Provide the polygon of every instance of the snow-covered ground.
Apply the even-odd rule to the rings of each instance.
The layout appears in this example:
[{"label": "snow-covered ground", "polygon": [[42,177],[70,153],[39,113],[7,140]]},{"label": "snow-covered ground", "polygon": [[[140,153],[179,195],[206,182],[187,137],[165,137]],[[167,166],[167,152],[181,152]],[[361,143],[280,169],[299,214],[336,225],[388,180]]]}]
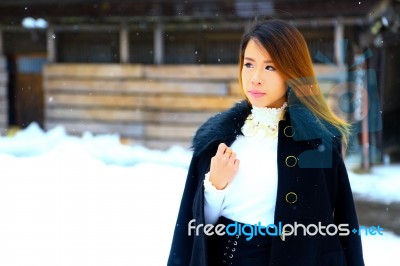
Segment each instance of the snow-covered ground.
[{"label": "snow-covered ground", "polygon": [[[188,165],[190,161],[191,152],[179,147],[174,147],[166,151],[149,150],[140,146],[125,146],[120,144],[118,136],[114,135],[92,136],[89,132],[80,138],[66,135],[61,126],[46,133],[33,124],[28,129],[19,132],[15,137],[0,137],[0,265],[10,266],[19,265],[57,266],[62,265],[91,265],[95,266],[110,265],[165,265]],[[373,173],[366,175],[359,175],[349,172],[354,192],[366,198],[388,202],[393,201],[400,201],[400,165],[373,168]],[[366,265],[381,265],[383,259],[386,265],[398,265],[398,251],[400,247],[400,237],[385,231],[383,236],[362,236]]]}]

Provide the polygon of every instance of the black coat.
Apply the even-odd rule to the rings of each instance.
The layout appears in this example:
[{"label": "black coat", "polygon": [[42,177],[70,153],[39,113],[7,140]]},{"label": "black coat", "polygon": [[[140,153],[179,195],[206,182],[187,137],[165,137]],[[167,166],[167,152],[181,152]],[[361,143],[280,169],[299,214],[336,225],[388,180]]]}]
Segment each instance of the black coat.
[{"label": "black coat", "polygon": [[[349,231],[359,227],[354,203],[346,169],[341,154],[341,143],[339,138],[331,136],[332,141],[322,143],[322,139],[328,139],[326,135],[311,139],[305,139],[305,132],[313,132],[314,137],[323,132],[318,123],[307,113],[306,118],[299,116],[295,108],[289,108],[286,113],[285,118],[279,122],[277,167],[278,165],[278,182],[275,215],[274,219],[275,223],[289,224],[300,223],[305,225],[322,223],[322,225],[347,223]],[[204,234],[188,236],[188,222],[196,218],[196,224],[204,224],[204,189],[203,185],[204,175],[210,170],[210,160],[215,154],[219,143],[224,143],[230,146],[235,140],[238,135],[242,134],[241,129],[247,117],[251,112],[251,106],[244,101],[237,104],[229,110],[218,114],[212,117],[199,128],[194,137],[192,146],[194,150],[188,173],[169,256],[168,265],[207,265],[207,238]],[[359,235],[351,233],[347,236],[322,236],[318,234],[314,236],[286,236],[285,242],[279,237],[273,237],[271,249],[270,265],[299,265],[303,266],[330,265],[338,266],[345,265],[364,265],[362,251],[361,239]],[[300,124],[301,119],[308,129],[297,130],[293,124]]]}]

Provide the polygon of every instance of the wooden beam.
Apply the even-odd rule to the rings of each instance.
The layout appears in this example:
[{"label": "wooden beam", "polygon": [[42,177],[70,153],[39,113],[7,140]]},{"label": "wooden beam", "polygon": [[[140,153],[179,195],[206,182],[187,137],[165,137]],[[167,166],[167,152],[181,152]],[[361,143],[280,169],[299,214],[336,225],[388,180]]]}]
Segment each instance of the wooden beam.
[{"label": "wooden beam", "polygon": [[150,66],[152,65],[144,67],[144,74],[145,78],[152,79],[160,79],[197,80],[205,80],[203,79],[212,80],[237,80],[239,72],[237,65],[176,65]]},{"label": "wooden beam", "polygon": [[[119,108],[105,109],[101,107],[87,108],[52,107],[46,109],[46,115],[47,121],[61,121],[65,120],[72,121],[91,121],[114,122],[126,122],[131,123],[135,122],[150,123],[158,123],[174,125],[181,124],[192,125],[196,124],[197,125],[204,122],[210,117],[216,113],[214,112],[194,112],[184,111],[180,112],[168,111],[149,111]],[[7,110],[0,107],[0,113],[6,113]]]},{"label": "wooden beam", "polygon": [[61,94],[55,93],[53,94],[48,92],[45,98],[51,98],[47,105],[51,107],[55,106],[66,107],[92,107],[115,108],[125,108],[129,109],[140,108],[145,108],[155,110],[175,110],[198,111],[204,110],[213,111],[213,110],[217,111],[229,108],[236,102],[242,99],[240,96],[223,96],[219,97],[213,96],[163,96],[127,95],[95,95]]},{"label": "wooden beam", "polygon": [[167,81],[133,80],[119,80],[83,79],[59,78],[61,79],[48,79],[44,81],[46,90],[53,92],[63,92],[87,94],[89,93],[104,94],[154,94],[162,95],[169,94],[207,95],[226,95],[228,91],[226,83],[220,82],[211,82],[171,81]]},{"label": "wooden beam", "polygon": [[163,64],[164,62],[164,26],[163,22],[159,22],[155,24],[154,33],[154,63],[158,65]]},{"label": "wooden beam", "polygon": [[196,131],[198,127],[198,125],[191,126],[183,125],[162,125],[146,124],[145,127],[145,136],[149,137],[149,138],[172,139],[188,139],[192,136],[193,136]]},{"label": "wooden beam", "polygon": [[334,53],[335,63],[339,66],[343,66],[345,62],[344,54],[345,50],[344,35],[344,25],[341,19],[337,19],[337,23],[334,27]]},{"label": "wooden beam", "polygon": [[46,79],[49,78],[90,78],[94,79],[98,78],[107,79],[130,78],[137,78],[142,77],[143,73],[142,65],[132,65],[110,64],[51,64],[45,66],[44,71],[44,75]]},{"label": "wooden beam", "polygon": [[[81,134],[86,131],[90,132],[94,132],[97,134],[114,134],[116,133],[126,137],[133,137],[131,138],[143,137],[144,131],[144,126],[141,124],[124,124],[120,123],[118,124],[112,123],[108,123],[110,124],[96,122],[92,121],[93,122],[87,122],[83,123],[79,121],[63,121],[62,124],[68,133],[77,134]],[[46,122],[46,131],[60,125],[59,121],[55,122]]]},{"label": "wooden beam", "polygon": [[0,56],[2,56],[4,52],[3,43],[3,31],[4,30],[0,29]]},{"label": "wooden beam", "polygon": [[124,64],[129,63],[129,32],[126,23],[122,23],[120,31],[120,62]]},{"label": "wooden beam", "polygon": [[56,49],[56,35],[53,27],[50,26],[47,30],[47,59],[48,63],[52,63],[56,62],[57,58]]}]

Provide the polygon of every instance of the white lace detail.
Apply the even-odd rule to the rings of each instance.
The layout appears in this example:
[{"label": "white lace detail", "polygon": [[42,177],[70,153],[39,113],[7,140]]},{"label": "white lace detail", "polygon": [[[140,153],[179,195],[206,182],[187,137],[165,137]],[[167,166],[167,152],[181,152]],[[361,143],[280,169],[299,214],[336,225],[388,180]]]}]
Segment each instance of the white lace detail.
[{"label": "white lace detail", "polygon": [[210,178],[210,172],[209,172],[205,174],[204,185],[205,192],[206,191],[211,191],[215,193],[223,193],[228,190],[229,185],[225,188],[220,190],[218,189],[211,183]]},{"label": "white lace detail", "polygon": [[286,102],[279,108],[257,107],[253,106],[251,114],[247,118],[242,128],[242,133],[243,131],[244,136],[254,136],[262,138],[273,138],[277,137],[278,133],[278,124],[281,119],[283,110],[288,106]]}]

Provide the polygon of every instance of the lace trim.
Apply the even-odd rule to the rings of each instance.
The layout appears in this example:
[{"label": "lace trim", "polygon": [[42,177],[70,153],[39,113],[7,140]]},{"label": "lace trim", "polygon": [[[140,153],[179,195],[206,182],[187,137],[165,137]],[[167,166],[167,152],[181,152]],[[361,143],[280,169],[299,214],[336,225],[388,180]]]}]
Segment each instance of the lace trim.
[{"label": "lace trim", "polygon": [[283,111],[287,106],[286,101],[281,108],[270,108],[266,107],[262,108],[253,107],[252,112],[247,118],[242,128],[242,131],[245,136],[254,136],[262,138],[276,138],[278,135],[278,124],[281,119],[281,115]]},{"label": "lace trim", "polygon": [[205,192],[206,191],[212,191],[214,193],[222,194],[226,191],[229,186],[229,185],[225,188],[220,190],[218,189],[211,183],[210,178],[210,172],[209,172],[205,174],[204,185]]}]

